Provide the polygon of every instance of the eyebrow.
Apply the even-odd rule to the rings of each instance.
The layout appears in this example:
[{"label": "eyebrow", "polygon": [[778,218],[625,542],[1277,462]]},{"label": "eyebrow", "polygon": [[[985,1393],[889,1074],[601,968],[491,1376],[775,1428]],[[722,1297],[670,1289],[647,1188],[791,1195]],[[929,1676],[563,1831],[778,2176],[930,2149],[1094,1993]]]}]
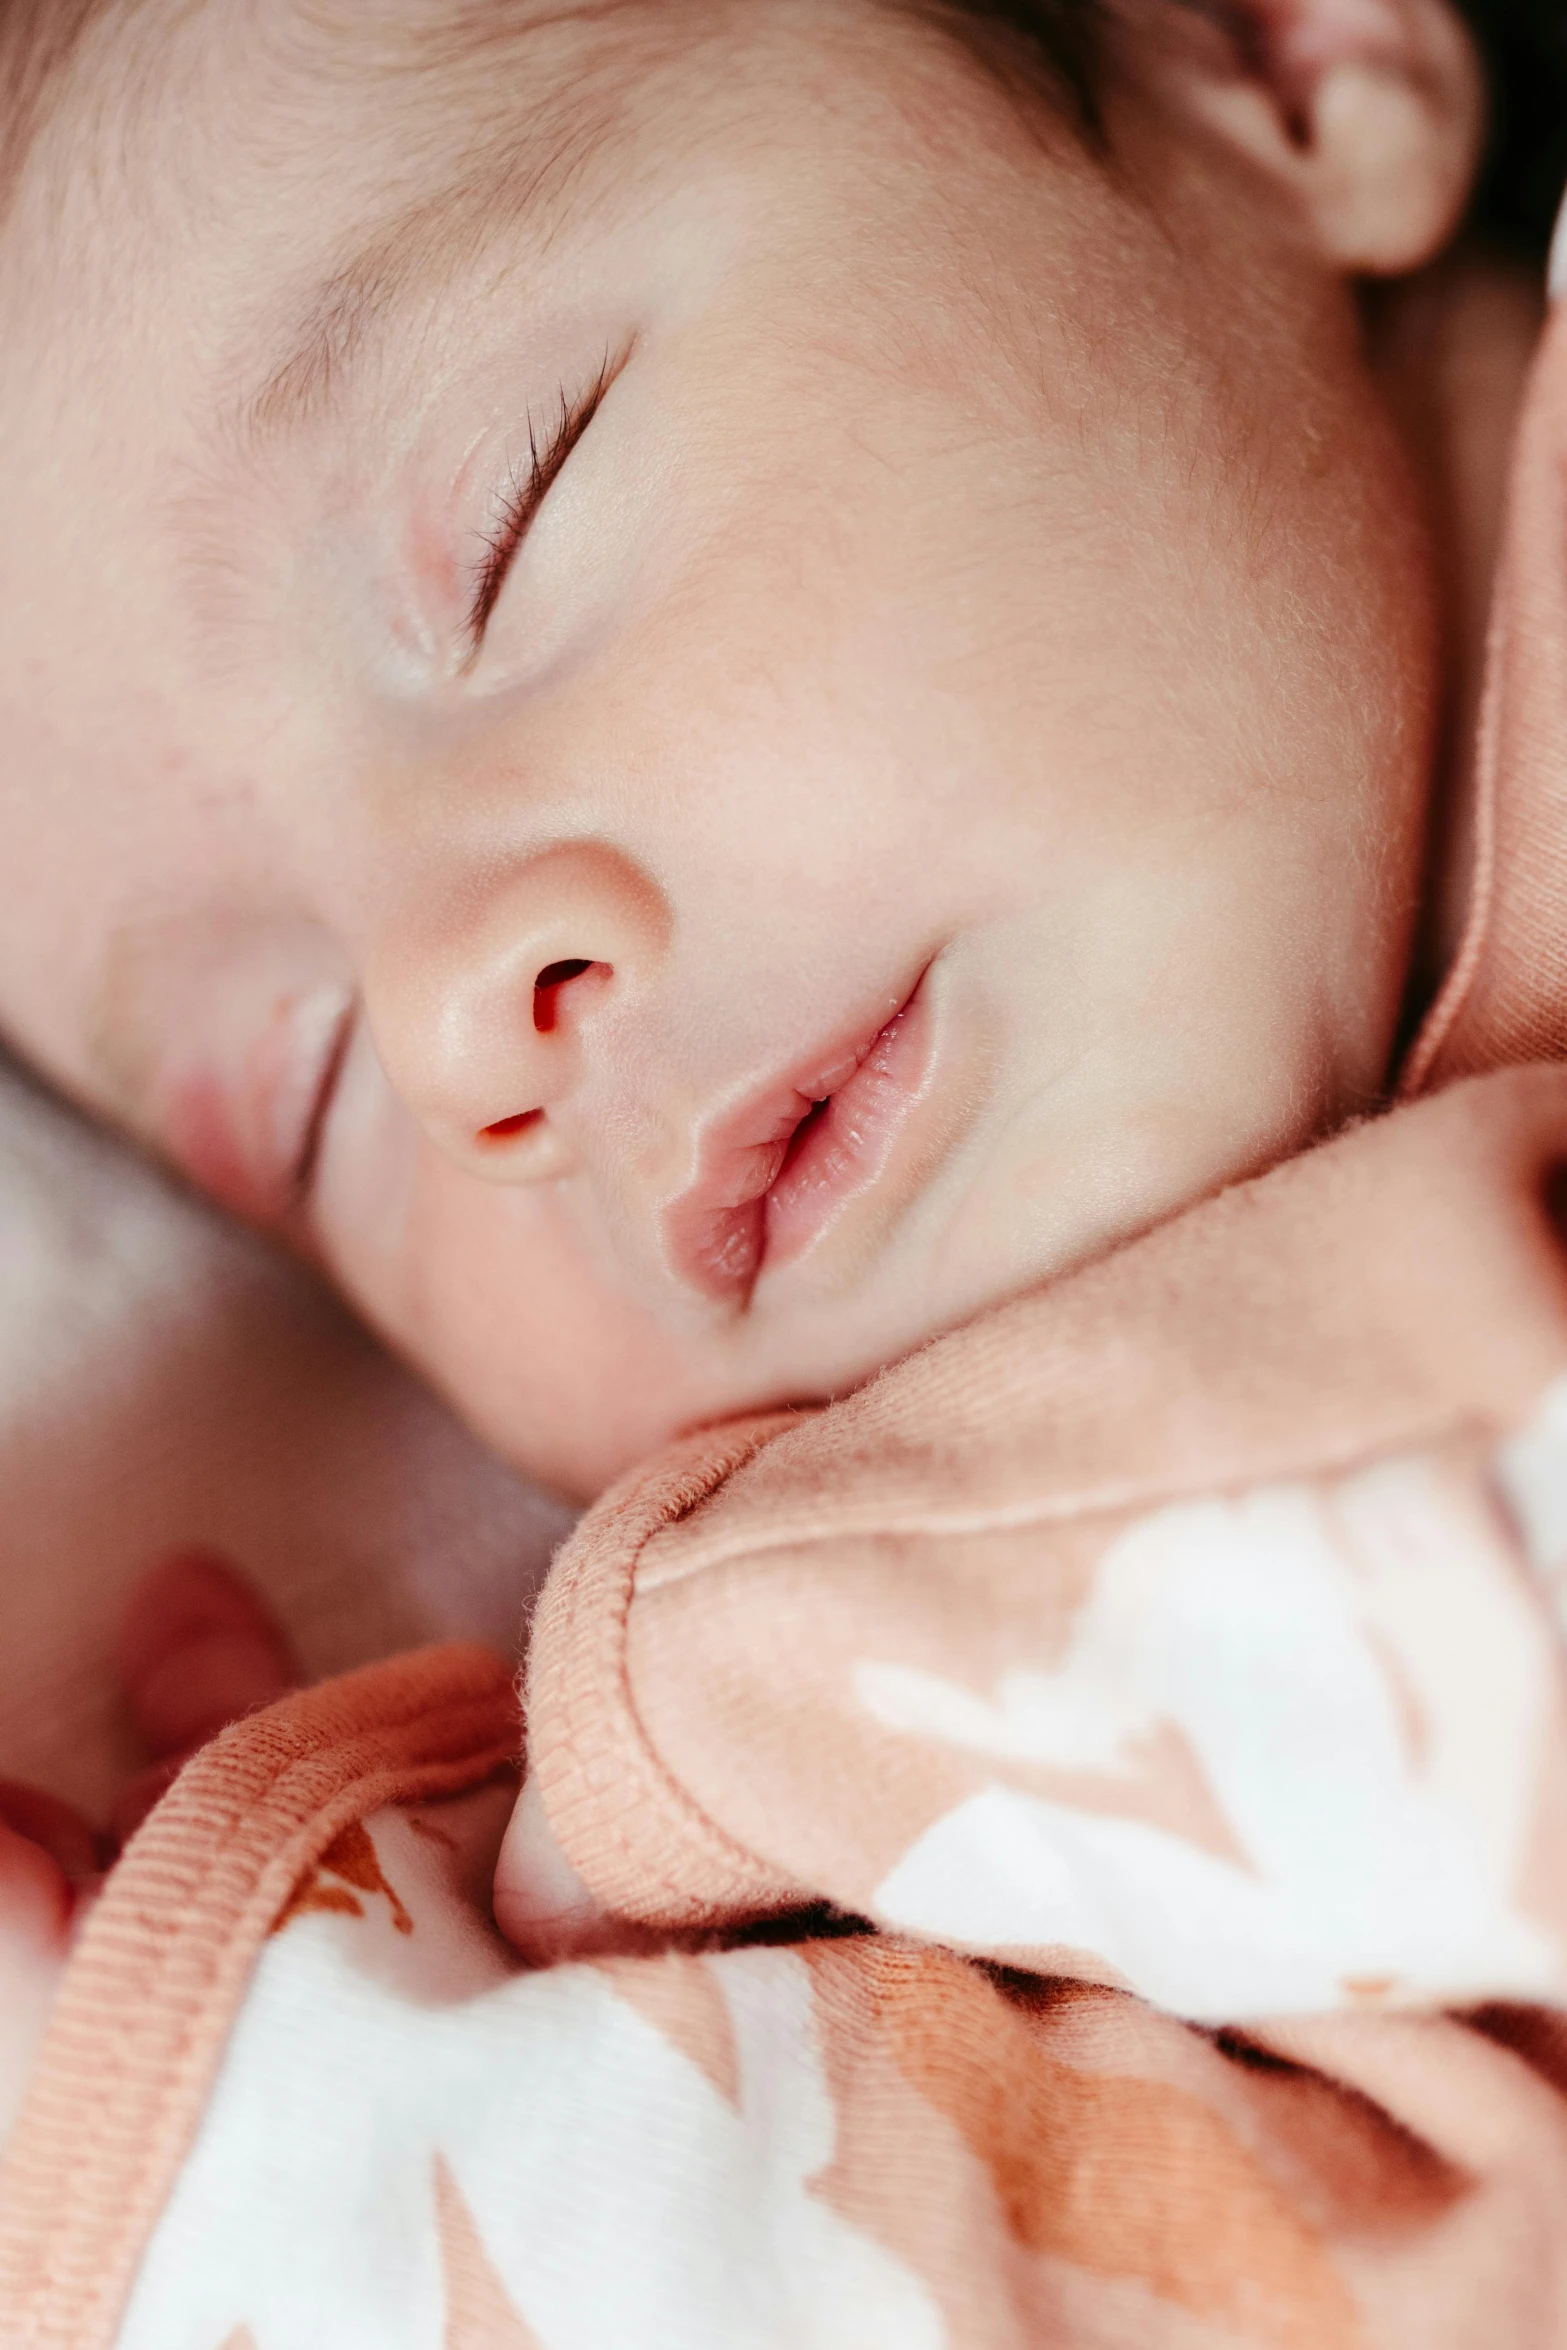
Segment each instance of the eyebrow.
[{"label": "eyebrow", "polygon": [[[618,77],[586,69],[567,76],[496,136],[460,158],[446,187],[383,221],[353,254],[264,322],[247,359],[232,370],[238,388],[226,404],[226,421],[247,451],[306,428],[339,405],[351,382],[368,368],[387,332],[417,297],[476,267],[486,250],[507,228],[528,227],[542,246],[553,240],[584,202],[589,168],[607,145],[620,117]],[[640,11],[646,0],[578,0],[578,4],[539,9],[529,30],[558,32]]]},{"label": "eyebrow", "polygon": [[236,368],[244,387],[228,402],[228,419],[241,446],[249,452],[311,425],[339,406],[352,381],[366,371],[389,329],[419,295],[471,268],[491,238],[530,213],[550,232],[560,225],[561,205],[550,200],[564,192],[547,185],[555,173],[530,172],[535,185],[525,192],[516,185],[522,169],[514,156],[494,159],[477,175],[467,175],[453,190],[395,221],[348,261],[330,270],[288,314],[268,322],[258,339],[265,353],[259,382]]},{"label": "eyebrow", "polygon": [[372,253],[361,257],[321,284],[305,304],[297,323],[286,333],[285,352],[255,389],[241,395],[235,407],[240,440],[250,447],[307,425],[335,405],[373,333],[395,305],[399,274],[384,255]]}]

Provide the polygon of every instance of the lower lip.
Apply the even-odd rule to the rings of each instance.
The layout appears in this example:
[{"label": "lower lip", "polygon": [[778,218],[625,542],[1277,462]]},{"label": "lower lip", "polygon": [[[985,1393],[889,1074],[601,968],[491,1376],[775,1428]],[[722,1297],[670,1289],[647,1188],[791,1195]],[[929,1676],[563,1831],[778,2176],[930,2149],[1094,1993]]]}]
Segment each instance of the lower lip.
[{"label": "lower lip", "polygon": [[850,1080],[805,1121],[795,1137],[781,1172],[765,1197],[765,1262],[776,1267],[802,1256],[848,1204],[879,1181],[911,1110],[922,1094],[929,1057],[929,1041],[922,996],[918,992],[880,1033]]},{"label": "lower lip", "polygon": [[748,1297],[764,1267],[780,1267],[803,1256],[855,1200],[874,1188],[884,1173],[910,1115],[925,1092],[932,1046],[922,984],[875,1038],[845,1081],[787,1131],[789,1138],[739,1146],[741,1197],[685,1211],[677,1219],[673,1239],[685,1272],[712,1295]]}]

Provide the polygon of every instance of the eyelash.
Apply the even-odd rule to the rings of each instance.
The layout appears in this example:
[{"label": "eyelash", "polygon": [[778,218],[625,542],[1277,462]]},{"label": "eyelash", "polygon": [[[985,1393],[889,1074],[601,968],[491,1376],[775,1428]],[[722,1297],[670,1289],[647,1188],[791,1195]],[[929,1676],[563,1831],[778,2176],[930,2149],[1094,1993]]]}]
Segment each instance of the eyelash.
[{"label": "eyelash", "polygon": [[528,455],[520,466],[515,466],[501,501],[500,516],[493,530],[483,534],[485,551],[477,567],[467,627],[472,656],[478,651],[513,564],[549,492],[594,419],[620,368],[607,353],[595,383],[573,402],[561,388],[559,416],[543,441],[530,414],[528,422]]},{"label": "eyelash", "polygon": [[[485,554],[477,569],[468,626],[473,655],[477,653],[511,567],[547,495],[591,423],[630,351],[617,361],[607,355],[595,381],[574,403],[562,389],[559,416],[543,443],[530,416],[528,428],[528,455],[525,468],[513,472],[495,529],[484,537]],[[289,1193],[294,1206],[301,1206],[311,1191],[327,1119],[358,1020],[358,1005],[350,1002],[339,1017],[323,1055],[312,1094],[309,1116],[289,1178]]]},{"label": "eyelash", "polygon": [[343,1008],[330,1034],[316,1074],[310,1100],[309,1115],[289,1179],[290,1203],[297,1207],[307,1200],[312,1189],[324,1139],[327,1120],[358,1021],[359,1005],[352,999]]}]

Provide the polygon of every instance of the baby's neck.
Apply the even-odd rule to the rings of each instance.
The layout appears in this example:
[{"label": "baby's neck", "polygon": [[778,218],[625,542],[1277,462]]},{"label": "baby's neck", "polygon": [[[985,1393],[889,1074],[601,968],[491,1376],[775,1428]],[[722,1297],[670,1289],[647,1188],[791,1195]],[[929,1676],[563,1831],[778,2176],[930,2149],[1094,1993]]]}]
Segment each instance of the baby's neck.
[{"label": "baby's neck", "polygon": [[1543,324],[1543,293],[1537,276],[1483,248],[1464,244],[1420,277],[1377,293],[1368,303],[1374,363],[1428,492],[1445,588],[1447,696],[1443,747],[1435,784],[1423,913],[1412,976],[1413,1006],[1426,1004],[1456,951],[1467,907],[1472,865],[1475,757],[1490,605],[1503,528],[1510,450],[1526,378]]}]

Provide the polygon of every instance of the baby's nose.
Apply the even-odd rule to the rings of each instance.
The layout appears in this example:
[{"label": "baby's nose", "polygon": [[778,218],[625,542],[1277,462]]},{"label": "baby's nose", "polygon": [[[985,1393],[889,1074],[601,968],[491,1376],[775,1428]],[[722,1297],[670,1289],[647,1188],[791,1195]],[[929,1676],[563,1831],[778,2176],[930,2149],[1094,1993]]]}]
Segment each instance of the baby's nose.
[{"label": "baby's nose", "polygon": [[634,864],[605,843],[559,845],[497,871],[483,869],[451,888],[436,911],[423,904],[376,939],[365,981],[366,1011],[381,1061],[393,1086],[441,1149],[473,1171],[509,1183],[560,1173],[571,1153],[558,1116],[584,1075],[598,1024],[644,986],[668,941],[671,920],[663,894]]}]

